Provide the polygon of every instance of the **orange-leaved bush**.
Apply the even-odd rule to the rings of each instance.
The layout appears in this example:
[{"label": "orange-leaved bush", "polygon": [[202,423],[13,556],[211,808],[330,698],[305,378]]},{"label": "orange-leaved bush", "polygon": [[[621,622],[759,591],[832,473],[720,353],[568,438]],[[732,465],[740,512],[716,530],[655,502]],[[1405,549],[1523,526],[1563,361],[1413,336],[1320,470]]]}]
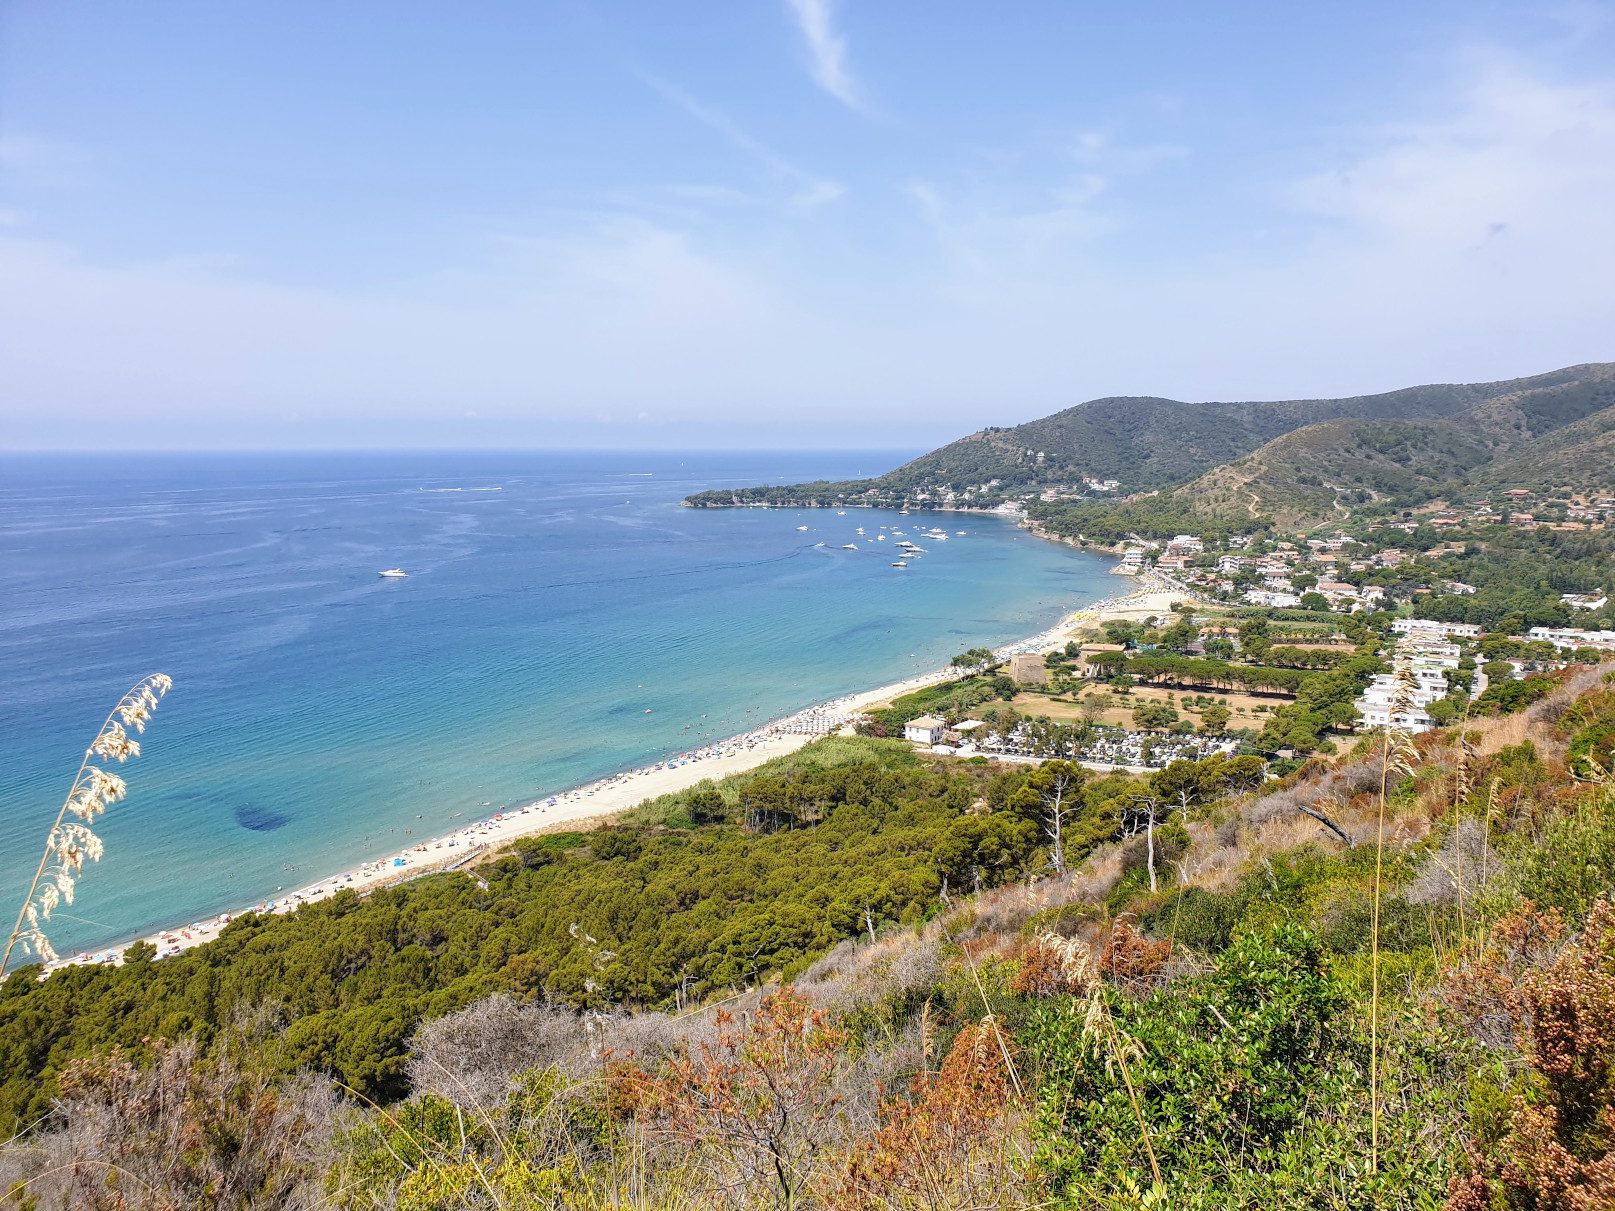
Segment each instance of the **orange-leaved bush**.
[{"label": "orange-leaved bush", "polygon": [[915,1077],[908,1098],[889,1098],[882,1106],[883,1125],[867,1143],[846,1150],[839,1173],[821,1194],[824,1204],[836,1211],[884,1211],[889,1208],[1009,1208],[1029,1205],[1028,1159],[1023,1137],[1024,1109],[1014,1079],[1015,1046],[993,1017],[962,1028],[939,1072]]},{"label": "orange-leaved bush", "polygon": [[676,1146],[712,1205],[789,1208],[799,1204],[821,1156],[834,1141],[840,1099],[835,1086],[848,1033],[833,1025],[802,996],[787,988],[764,999],[754,1013],[741,1019],[727,1013],[718,1014],[716,1040],[686,1048],[639,1084],[631,1098],[651,1139]]},{"label": "orange-leaved bush", "polygon": [[[1449,1189],[1448,1211],[1486,1211],[1499,1206],[1522,1211],[1610,1211],[1615,1208],[1615,909],[1607,899],[1595,903],[1580,939],[1542,965],[1511,972],[1498,966],[1497,1001],[1513,1013],[1518,1042],[1531,1068],[1524,1092],[1515,1095],[1502,1138],[1483,1141],[1469,1150],[1470,1172],[1454,1180]],[[1511,938],[1518,938],[1527,921],[1511,923]]]}]

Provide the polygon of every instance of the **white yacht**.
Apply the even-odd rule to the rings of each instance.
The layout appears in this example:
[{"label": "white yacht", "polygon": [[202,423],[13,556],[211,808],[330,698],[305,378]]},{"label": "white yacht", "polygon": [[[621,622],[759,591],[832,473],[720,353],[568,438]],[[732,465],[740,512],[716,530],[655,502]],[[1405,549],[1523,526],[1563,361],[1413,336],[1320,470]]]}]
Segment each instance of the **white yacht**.
[{"label": "white yacht", "polygon": [[905,568],[908,566],[906,562],[902,560],[892,562],[891,566],[897,568]]},{"label": "white yacht", "polygon": [[806,525],[802,525],[797,527],[796,526],[797,531],[802,532],[806,532],[810,528]]},{"label": "white yacht", "polygon": [[406,571],[400,568],[389,568],[378,573],[381,577],[390,578],[402,578],[408,575]]},{"label": "white yacht", "polygon": [[850,544],[842,544],[842,549],[855,551],[859,549],[855,544],[848,543]]}]

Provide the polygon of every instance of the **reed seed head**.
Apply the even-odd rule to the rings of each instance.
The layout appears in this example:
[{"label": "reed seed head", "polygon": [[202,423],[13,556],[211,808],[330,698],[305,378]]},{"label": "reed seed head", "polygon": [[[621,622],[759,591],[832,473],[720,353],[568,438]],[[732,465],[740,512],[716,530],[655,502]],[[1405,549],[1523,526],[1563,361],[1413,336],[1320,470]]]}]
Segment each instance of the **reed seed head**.
[{"label": "reed seed head", "polygon": [[129,736],[128,728],[141,734],[173,681],[165,674],[155,674],[142,680],[120,699],[90,746],[48,836],[39,867],[0,960],[2,976],[14,948],[20,946],[47,963],[58,957],[43,928],[57,907],[74,902],[77,881],[87,862],[98,862],[104,854],[104,844],[88,825],[112,804],[126,797],[127,785],[123,779],[90,762],[94,758],[122,763],[140,755],[140,744]]}]

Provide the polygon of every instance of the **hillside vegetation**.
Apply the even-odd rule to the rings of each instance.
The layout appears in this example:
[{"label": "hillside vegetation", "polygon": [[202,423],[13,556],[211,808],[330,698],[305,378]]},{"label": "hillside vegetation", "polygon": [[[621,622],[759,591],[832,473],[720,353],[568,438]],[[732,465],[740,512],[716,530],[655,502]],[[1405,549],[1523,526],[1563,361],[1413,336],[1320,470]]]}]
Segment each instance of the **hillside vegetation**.
[{"label": "hillside vegetation", "polygon": [[1403,497],[1461,477],[1490,458],[1494,449],[1471,429],[1455,422],[1358,421],[1324,421],[1291,432],[1171,493],[1196,516],[1216,518],[1260,517],[1281,528],[1328,517],[1361,501]]},{"label": "hillside vegetation", "polygon": [[[914,757],[895,744],[834,740],[782,766],[660,802],[641,823],[540,842],[469,874],[437,875],[368,902],[309,906],[291,919],[252,920],[197,956],[6,982],[0,1003],[7,1076],[50,1095],[11,1101],[27,1131],[0,1149],[0,1197],[26,1207],[676,1209],[1096,1208],[1597,1210],[1615,1201],[1615,785],[1615,696],[1606,665],[1545,677],[1530,706],[1417,738],[1365,736],[1353,750],[1258,787],[1222,759],[1117,780],[1053,761],[1035,770]],[[699,922],[746,990],[680,1013],[684,936]],[[1089,839],[1064,868],[1051,868],[1047,824],[1058,802]],[[871,846],[893,891],[878,909]],[[707,883],[684,885],[686,861],[707,862]],[[363,1021],[342,1009],[367,997]],[[599,880],[586,898],[567,884]]]},{"label": "hillside vegetation", "polygon": [[[1280,524],[1325,520],[1337,511],[1337,501],[1400,498],[1469,483],[1504,484],[1553,470],[1552,483],[1604,487],[1615,422],[1615,363],[1597,363],[1494,383],[1420,386],[1378,395],[1339,399],[1245,403],[1188,403],[1152,397],[1114,397],[1095,400],[1019,426],[983,429],[873,480],[703,492],[686,501],[697,508],[755,504],[830,505],[962,505],[986,507],[1035,497],[1046,490],[1082,495],[1084,479],[1119,481],[1117,493],[1083,502],[1060,501],[1039,516],[1087,508],[1102,519],[1105,510],[1134,506],[1139,516],[1167,515],[1237,526],[1254,518]],[[1141,504],[1120,498],[1158,492]]]}]

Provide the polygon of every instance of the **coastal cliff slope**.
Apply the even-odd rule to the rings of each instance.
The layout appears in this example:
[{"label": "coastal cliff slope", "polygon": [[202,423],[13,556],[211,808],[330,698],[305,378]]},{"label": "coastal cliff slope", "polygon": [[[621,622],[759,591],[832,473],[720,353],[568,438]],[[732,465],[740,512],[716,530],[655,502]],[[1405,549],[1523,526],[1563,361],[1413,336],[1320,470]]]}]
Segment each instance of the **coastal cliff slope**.
[{"label": "coastal cliff slope", "polygon": [[1371,396],[1290,401],[1189,403],[1148,396],[1099,398],[1022,425],[982,429],[874,479],[702,492],[685,500],[692,507],[895,505],[968,507],[1027,506],[1040,518],[1082,505],[1111,512],[1131,508],[1133,528],[1150,531],[1149,517],[1237,523],[1255,518],[1278,524],[1317,522],[1345,512],[1351,503],[1416,496],[1466,484],[1481,486],[1543,476],[1581,488],[1607,486],[1610,449],[1615,438],[1615,363],[1589,363],[1517,379],[1483,383],[1423,385]]}]

